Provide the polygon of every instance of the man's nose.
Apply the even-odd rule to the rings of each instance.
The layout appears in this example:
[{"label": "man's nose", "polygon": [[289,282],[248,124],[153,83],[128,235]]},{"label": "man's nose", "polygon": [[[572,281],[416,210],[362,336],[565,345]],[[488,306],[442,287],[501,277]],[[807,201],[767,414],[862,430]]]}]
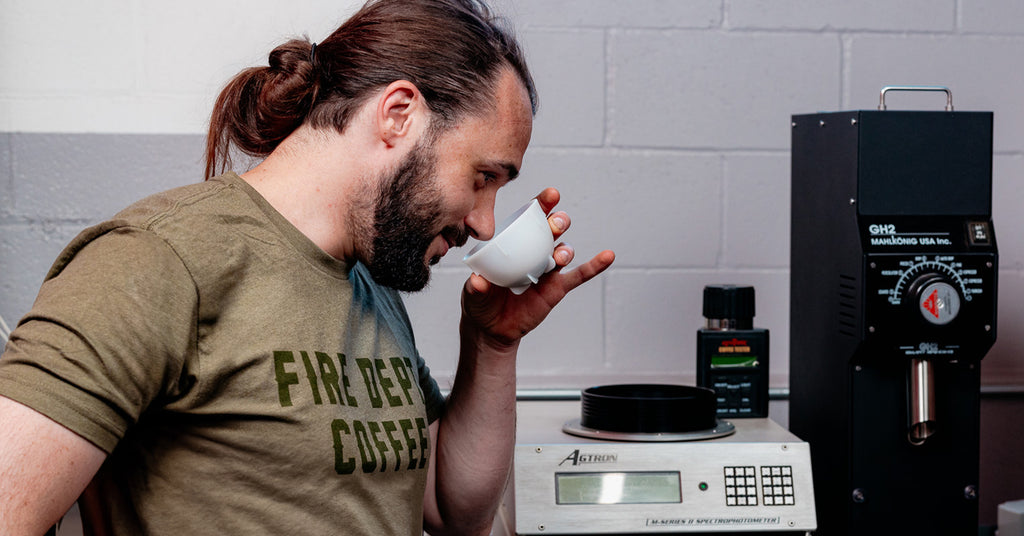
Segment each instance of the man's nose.
[{"label": "man's nose", "polygon": [[469,234],[475,239],[483,241],[490,240],[493,236],[495,229],[494,210],[496,195],[496,189],[494,190],[487,188],[478,195],[476,202],[472,210],[466,218],[465,221]]}]

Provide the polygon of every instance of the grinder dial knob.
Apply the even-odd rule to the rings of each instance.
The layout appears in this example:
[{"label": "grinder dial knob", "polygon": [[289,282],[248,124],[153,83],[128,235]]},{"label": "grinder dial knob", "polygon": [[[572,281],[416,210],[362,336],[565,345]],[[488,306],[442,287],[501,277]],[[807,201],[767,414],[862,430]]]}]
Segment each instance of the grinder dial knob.
[{"label": "grinder dial knob", "polygon": [[908,290],[908,302],[917,307],[918,313],[928,322],[934,325],[946,325],[955,319],[958,315],[961,303],[961,298],[957,289],[951,281],[943,275],[935,273],[930,273],[921,276],[912,283]]}]

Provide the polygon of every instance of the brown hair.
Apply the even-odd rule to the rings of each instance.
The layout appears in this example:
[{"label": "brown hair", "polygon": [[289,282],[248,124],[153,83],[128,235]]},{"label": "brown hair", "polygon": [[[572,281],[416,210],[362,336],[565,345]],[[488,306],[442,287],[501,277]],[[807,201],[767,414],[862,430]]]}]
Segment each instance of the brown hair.
[{"label": "brown hair", "polygon": [[502,67],[511,67],[528,91],[532,108],[536,112],[536,91],[521,49],[512,34],[479,0],[371,0],[315,48],[307,39],[294,39],[275,48],[269,55],[269,66],[246,69],[234,77],[220,93],[212,114],[206,148],[206,179],[230,167],[231,146],[250,156],[263,157],[273,151],[281,141],[305,123],[342,132],[354,111],[376,91],[399,79],[415,83],[432,113],[432,129],[443,129],[471,113],[479,112],[493,104],[495,83]]}]

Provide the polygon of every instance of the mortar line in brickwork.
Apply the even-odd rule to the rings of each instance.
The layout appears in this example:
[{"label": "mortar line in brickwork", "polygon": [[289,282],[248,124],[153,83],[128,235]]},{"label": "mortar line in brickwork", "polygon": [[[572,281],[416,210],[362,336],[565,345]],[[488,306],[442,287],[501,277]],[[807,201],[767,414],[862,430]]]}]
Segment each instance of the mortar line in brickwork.
[{"label": "mortar line in brickwork", "polygon": [[608,350],[608,321],[607,317],[608,309],[607,305],[608,287],[608,278],[606,277],[601,279],[601,344],[602,362],[605,367],[609,367],[613,365],[610,361]]},{"label": "mortar line in brickwork", "polygon": [[614,123],[613,119],[614,114],[614,110],[611,104],[613,101],[612,95],[614,86],[614,62],[611,61],[612,54],[610,33],[612,32],[612,28],[606,28],[602,33],[604,41],[603,45],[604,61],[604,99],[603,103],[604,117],[604,127],[603,132],[602,147],[608,147],[612,145]]},{"label": "mortar line in brickwork", "polygon": [[727,160],[724,155],[719,155],[719,175],[721,179],[718,192],[720,207],[719,216],[720,220],[719,223],[720,233],[716,255],[715,267],[720,267],[724,265],[725,258],[726,244],[729,236],[728,215],[728,203],[726,197],[729,181]]}]

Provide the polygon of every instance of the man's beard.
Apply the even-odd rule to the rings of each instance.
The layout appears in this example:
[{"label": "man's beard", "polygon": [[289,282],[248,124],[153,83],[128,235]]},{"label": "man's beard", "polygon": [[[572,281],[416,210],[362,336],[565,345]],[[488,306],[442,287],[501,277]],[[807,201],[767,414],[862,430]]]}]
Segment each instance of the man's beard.
[{"label": "man's beard", "polygon": [[[427,251],[438,233],[435,229],[442,216],[442,198],[435,175],[436,152],[419,144],[406,157],[396,170],[381,181],[374,208],[372,248],[366,263],[371,275],[378,284],[402,291],[419,291],[426,287],[430,277],[430,268],[426,260]],[[464,229],[456,226],[447,226],[439,233],[457,246],[464,245],[468,238]],[[431,266],[440,261],[440,256],[429,260]]]}]

